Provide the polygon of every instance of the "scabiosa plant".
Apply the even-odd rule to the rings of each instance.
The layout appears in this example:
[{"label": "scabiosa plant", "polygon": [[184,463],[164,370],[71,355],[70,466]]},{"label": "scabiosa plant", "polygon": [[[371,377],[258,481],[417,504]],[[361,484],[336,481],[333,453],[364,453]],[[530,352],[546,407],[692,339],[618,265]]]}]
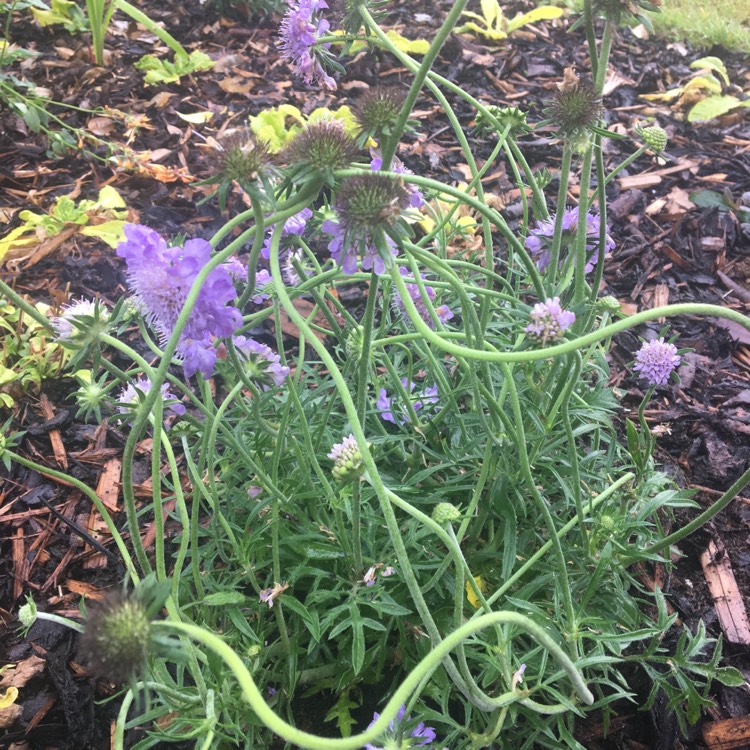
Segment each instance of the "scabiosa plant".
[{"label": "scabiosa plant", "polygon": [[645,24],[647,28],[652,28],[650,20],[645,11],[656,12],[660,11],[661,0],[592,0],[592,11],[594,15],[608,19],[618,26],[626,24],[630,25],[631,21],[637,21]]},{"label": "scabiosa plant", "polygon": [[295,72],[308,84],[319,83],[329,90],[336,90],[336,81],[324,70],[324,65],[330,65],[332,61],[328,52],[331,43],[318,44],[318,40],[329,31],[330,25],[326,19],[316,17],[317,12],[328,7],[326,0],[298,0],[290,3],[279,29],[279,48],[283,56],[292,66]]},{"label": "scabiosa plant", "polygon": [[96,677],[118,684],[126,683],[144,672],[151,649],[151,624],[147,608],[139,598],[118,592],[108,594],[101,602],[92,604],[85,622],[85,629],[79,641],[79,651],[84,662]]},{"label": "scabiosa plant", "polygon": [[563,140],[573,145],[576,150],[582,150],[589,144],[589,133],[597,124],[602,114],[602,103],[601,98],[595,87],[589,82],[581,80],[573,67],[565,68],[563,80],[553,98],[546,112],[550,121],[556,125]]},{"label": "scabiosa plant", "polygon": [[332,171],[350,166],[357,155],[359,149],[354,139],[347,133],[343,121],[333,118],[324,118],[310,123],[290,140],[280,155],[280,160],[288,166],[287,171],[292,179],[300,183],[313,179],[322,179],[326,184],[333,185]]},{"label": "scabiosa plant", "polygon": [[666,385],[672,373],[681,363],[681,358],[675,345],[664,341],[663,336],[658,339],[643,343],[642,347],[636,354],[633,370],[646,380],[650,386]]},{"label": "scabiosa plant", "polygon": [[[435,322],[428,309],[426,301],[412,275],[405,267],[400,267],[399,272],[405,279],[405,286],[420,316],[431,328],[435,329]],[[440,305],[434,308],[439,323],[444,325],[449,320],[453,318],[454,314],[447,305]],[[409,320],[405,309],[404,302],[397,291],[392,298],[393,310],[405,321]],[[425,284],[424,288],[427,299],[433,306],[438,293],[430,286]]]},{"label": "scabiosa plant", "polygon": [[[436,740],[436,733],[434,729],[420,722],[410,731],[407,737],[398,737],[400,726],[404,721],[406,707],[402,706],[399,710],[396,719],[389,724],[388,735],[384,739],[384,744],[377,746],[370,743],[365,744],[366,750],[406,750],[412,747],[419,747],[429,745]],[[368,728],[372,726],[379,719],[380,715],[376,711]],[[411,717],[407,717],[406,723],[411,722]]]},{"label": "scabiosa plant", "polygon": [[376,173],[347,178],[342,184],[337,194],[335,207],[338,220],[328,219],[322,224],[321,229],[334,237],[327,246],[333,258],[341,267],[344,273],[350,274],[356,271],[358,256],[364,271],[372,269],[376,274],[384,274],[389,259],[377,251],[379,238],[393,257],[399,252],[394,242],[386,233],[386,229],[394,229],[401,214],[409,206],[409,194],[398,180]]},{"label": "scabiosa plant", "polygon": [[[118,411],[123,414],[131,413],[138,406],[141,401],[141,396],[145,396],[151,391],[152,385],[151,380],[146,377],[141,377],[133,383],[130,383],[122,388],[117,397]],[[162,401],[172,414],[179,416],[185,414],[186,409],[169,389],[168,384],[163,384],[160,389]]]},{"label": "scabiosa plant", "polygon": [[236,349],[242,354],[244,367],[250,378],[258,383],[265,389],[272,386],[281,386],[290,372],[290,368],[281,364],[279,355],[266,345],[244,336],[235,336],[232,341]]},{"label": "scabiosa plant", "polygon": [[[183,247],[171,247],[154,231],[143,225],[125,225],[126,240],[118,245],[116,254],[126,260],[129,286],[162,340],[166,341],[171,335],[192,284],[198,274],[211,258],[211,245],[203,239],[187,240]],[[241,311],[229,304],[235,299],[236,294],[232,280],[235,269],[231,264],[213,269],[206,279],[178,344],[177,353],[183,360],[185,376],[189,377],[199,370],[207,379],[212,373],[217,359],[211,337],[228,338],[242,323]]]},{"label": "scabiosa plant", "polygon": [[58,339],[62,342],[86,344],[95,341],[98,334],[106,331],[110,316],[109,311],[97,301],[82,298],[63,306],[62,313],[51,321]]},{"label": "scabiosa plant", "polygon": [[[525,240],[525,246],[535,260],[540,271],[544,272],[550,263],[552,241],[556,218],[553,213],[548,220],[538,221]],[[591,272],[597,264],[599,255],[599,241],[601,222],[600,215],[589,213],[586,218],[587,254],[586,273]],[[562,221],[562,247],[570,247],[574,244],[577,230],[579,211],[578,206],[565,210]],[[615,248],[615,244],[611,237],[607,234],[605,244],[605,254]]]},{"label": "scabiosa plant", "polygon": [[573,312],[562,309],[559,297],[555,297],[535,305],[529,315],[531,323],[523,329],[530,337],[544,345],[550,342],[554,342],[560,339],[564,333],[575,321],[575,316]]},{"label": "scabiosa plant", "polygon": [[[393,424],[403,425],[411,421],[409,413],[397,400],[390,396],[385,388],[380,388],[376,406],[382,419]],[[433,406],[439,401],[438,388],[436,384],[426,386],[419,390],[417,394],[413,394],[416,384],[407,378],[401,378],[401,384],[409,395],[414,412],[418,412],[424,407]]]},{"label": "scabiosa plant", "polygon": [[[313,215],[312,211],[308,208],[304,209],[286,220],[282,229],[280,244],[280,250],[293,249],[298,246],[297,239],[303,235],[308,221]],[[261,252],[262,257],[267,260],[270,259],[270,250],[272,237],[276,224],[269,227]]]},{"label": "scabiosa plant", "polygon": [[395,87],[377,86],[370,89],[360,96],[353,105],[353,110],[360,125],[359,143],[362,147],[371,137],[379,143],[385,137],[390,135],[392,127],[396,123],[401,109],[406,99],[406,91]]}]

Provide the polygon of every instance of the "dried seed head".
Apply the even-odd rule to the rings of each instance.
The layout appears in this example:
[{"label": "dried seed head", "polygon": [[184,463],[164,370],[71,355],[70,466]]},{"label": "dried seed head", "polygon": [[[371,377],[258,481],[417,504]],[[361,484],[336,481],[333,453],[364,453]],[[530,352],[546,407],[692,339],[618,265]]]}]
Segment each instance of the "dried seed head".
[{"label": "dried seed head", "polygon": [[[493,105],[486,105],[485,108],[498,122],[502,130],[510,126],[510,135],[524,134],[532,129],[526,122],[527,113],[522,111],[517,107],[500,107]],[[482,111],[479,111],[475,119],[474,128],[479,135],[484,135],[497,132],[496,128],[490,121]]]},{"label": "dried seed head", "polygon": [[92,605],[85,624],[85,630],[79,642],[80,653],[94,676],[119,684],[126,682],[144,671],[151,648],[151,625],[145,605],[138,598],[118,592],[112,592],[102,601]]},{"label": "dried seed head", "polygon": [[373,87],[360,97],[352,107],[364,133],[378,140],[385,134],[387,134],[395,123],[406,98],[406,91],[393,87]]},{"label": "dried seed head", "polygon": [[358,148],[353,138],[347,134],[341,121],[334,119],[324,119],[309,124],[304,130],[299,133],[291,140],[282,153],[282,161],[291,166],[307,166],[322,172],[328,172],[349,166],[357,154]]},{"label": "dried seed head", "polygon": [[558,127],[563,138],[569,141],[576,141],[587,135],[587,131],[596,125],[602,114],[602,101],[593,85],[580,79],[573,67],[565,68],[563,81],[553,99],[548,110],[550,118]]},{"label": "dried seed head", "polygon": [[221,166],[221,173],[224,178],[237,181],[241,184],[254,182],[267,167],[270,159],[270,153],[266,143],[258,140],[249,130],[235,132],[221,141],[223,150]]},{"label": "dried seed head", "polygon": [[644,11],[659,12],[661,3],[661,0],[593,0],[592,5],[592,11],[594,15],[608,19],[618,26],[634,18],[644,20]]}]

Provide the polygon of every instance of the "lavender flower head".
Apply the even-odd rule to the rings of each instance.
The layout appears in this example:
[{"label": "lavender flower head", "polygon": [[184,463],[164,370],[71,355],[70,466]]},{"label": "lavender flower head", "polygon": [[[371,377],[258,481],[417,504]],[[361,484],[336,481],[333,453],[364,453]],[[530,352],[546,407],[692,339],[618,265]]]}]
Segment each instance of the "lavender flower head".
[{"label": "lavender flower head", "polygon": [[86,328],[84,319],[98,320],[106,324],[109,318],[109,312],[96,301],[82,298],[64,306],[60,316],[53,318],[52,323],[58,340],[71,342],[75,340],[78,334],[85,333],[82,329]]},{"label": "lavender flower head", "polygon": [[[281,242],[282,250],[296,245],[293,238],[303,235],[308,221],[313,215],[312,211],[308,208],[304,209],[286,220],[282,229]],[[274,224],[269,227],[261,252],[262,257],[269,261],[272,235],[276,225]]]},{"label": "lavender flower head", "polygon": [[[415,728],[410,731],[408,743],[399,747],[415,747],[429,745],[436,740],[436,733],[434,729],[425,725],[424,722],[419,722]],[[395,736],[398,727],[404,719],[406,707],[402,706],[399,710],[396,719],[390,722],[388,729],[390,735]],[[364,747],[368,750],[386,750],[368,742]],[[373,726],[380,717],[379,713],[375,712],[372,721],[368,727],[368,729]],[[410,721],[412,717],[408,717],[406,721]],[[391,747],[388,743],[385,747]]]},{"label": "lavender flower head", "polygon": [[635,364],[633,369],[652,386],[661,385],[666,385],[672,372],[680,365],[681,359],[674,344],[665,342],[663,336],[657,340],[645,342],[635,356]]},{"label": "lavender flower head", "polygon": [[[408,203],[411,208],[418,209],[424,205],[424,196],[416,185],[408,183],[403,183],[408,194]],[[413,171],[408,168],[397,157],[393,157],[390,171],[398,174],[413,175]],[[371,169],[379,172],[382,168],[382,159],[379,155],[371,160]]]},{"label": "lavender flower head", "polygon": [[[393,424],[403,425],[411,421],[408,411],[397,403],[394,407],[393,399],[383,387],[379,392],[376,405],[382,419]],[[437,384],[423,388],[416,396],[417,401],[412,399],[412,406],[415,413],[424,407],[436,404],[439,400]],[[401,378],[401,384],[408,393],[412,394],[415,388],[415,383],[407,378]]]},{"label": "lavender flower head", "polygon": [[529,336],[544,345],[549,342],[554,342],[560,339],[565,331],[575,320],[575,314],[561,308],[559,296],[536,304],[529,315],[531,323],[523,329]]},{"label": "lavender flower head", "polygon": [[[391,257],[397,255],[398,249],[390,234],[397,226],[400,216],[409,206],[409,194],[400,179],[376,172],[372,172],[344,179],[336,195],[335,218],[329,218],[322,224],[321,229],[334,237],[327,247],[332,257],[341,267],[344,273],[349,274],[356,272],[358,257],[363,270],[372,270],[377,274],[383,274]],[[379,237],[383,240],[384,253],[380,253],[377,246]]]},{"label": "lavender flower head", "polygon": [[282,55],[292,66],[294,70],[308,85],[315,81],[320,83],[329,90],[336,90],[336,81],[325,72],[320,60],[325,56],[324,50],[330,49],[330,43],[318,45],[318,39],[326,34],[331,26],[324,18],[315,18],[314,14],[319,10],[328,8],[328,4],[323,0],[298,0],[290,3],[279,29],[280,40],[278,45]]},{"label": "lavender flower head", "polygon": [[[407,291],[421,317],[430,328],[435,328],[435,323],[429,311],[425,300],[420,291],[419,287],[408,270],[404,267],[399,267],[399,273],[405,278]],[[434,307],[439,322],[443,325],[449,320],[453,318],[454,314],[446,304]],[[408,315],[405,308],[404,301],[397,292],[393,298],[393,308],[404,320],[408,320]],[[429,303],[434,303],[437,295],[434,289],[428,285],[423,286]]]},{"label": "lavender flower head", "polygon": [[[341,268],[344,274],[353,274],[357,272],[358,259],[361,251],[361,266],[363,270],[371,270],[380,275],[385,273],[386,268],[385,262],[378,252],[377,248],[372,238],[368,237],[364,243],[358,247],[357,243],[349,241],[347,237],[346,227],[338,217],[325,219],[320,229],[333,237],[328,244],[328,249],[332,258]],[[392,239],[386,235],[385,242],[394,258],[398,253],[398,249]]]},{"label": "lavender flower head", "polygon": [[[536,260],[539,271],[544,272],[550,263],[552,241],[556,219],[554,214],[549,219],[537,222],[535,228],[531,230],[525,241],[526,248]],[[588,213],[586,219],[586,232],[587,242],[586,246],[587,258],[585,272],[589,273],[594,269],[598,261],[599,253],[599,238],[601,223],[599,215]],[[565,210],[562,221],[562,241],[561,248],[572,248],[575,240],[579,211],[578,206]],[[615,248],[615,244],[611,237],[607,234],[605,244],[605,253]]]},{"label": "lavender flower head", "polygon": [[[211,245],[203,239],[186,240],[184,247],[169,247],[158,233],[144,226],[129,224],[124,227],[126,240],[118,245],[116,254],[126,260],[128,283],[142,309],[163,342],[170,337],[194,280],[211,258]],[[229,263],[212,270],[202,285],[198,298],[178,343],[177,354],[183,361],[185,376],[189,377],[199,370],[207,378],[211,376],[215,365],[216,356],[211,337],[227,338],[241,325],[242,317],[238,309],[230,305],[236,296],[232,278],[237,271],[235,264]]]},{"label": "lavender flower head", "polygon": [[250,377],[257,381],[265,388],[272,386],[281,386],[290,372],[290,367],[281,365],[279,355],[266,345],[243,336],[237,336],[233,338],[233,345],[243,356]]},{"label": "lavender flower head", "polygon": [[[148,377],[141,377],[134,382],[123,387],[117,397],[117,401],[120,405],[117,410],[123,414],[131,413],[134,408],[138,406],[141,401],[141,395],[146,396],[150,391],[153,385]],[[164,383],[160,389],[162,400],[171,413],[178,416],[185,414],[186,409],[182,403],[170,392],[168,384]]]},{"label": "lavender flower head", "polygon": [[268,300],[273,292],[273,283],[271,275],[268,270],[262,269],[257,271],[255,279],[255,294],[251,297],[251,301],[255,304],[261,304],[265,301]]}]

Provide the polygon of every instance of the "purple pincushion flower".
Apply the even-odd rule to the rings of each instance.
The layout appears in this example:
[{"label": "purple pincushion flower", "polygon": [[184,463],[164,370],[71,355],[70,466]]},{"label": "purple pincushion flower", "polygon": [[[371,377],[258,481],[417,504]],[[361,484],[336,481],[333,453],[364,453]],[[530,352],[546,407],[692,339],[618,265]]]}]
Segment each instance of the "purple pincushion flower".
[{"label": "purple pincushion flower", "polygon": [[[434,729],[425,725],[424,722],[419,722],[409,734],[410,740],[407,747],[415,747],[428,745],[436,740],[436,733]],[[388,733],[395,737],[398,726],[403,722],[406,709],[405,705],[400,707],[396,719],[390,722],[388,729]],[[385,750],[370,743],[366,743],[364,747],[368,750]],[[374,712],[373,719],[367,729],[371,728],[380,717],[380,713]],[[411,717],[407,717],[406,722],[411,721]]]},{"label": "purple pincushion flower", "polygon": [[[404,277],[407,290],[420,316],[430,328],[435,328],[435,323],[428,310],[425,300],[420,291],[419,287],[408,270],[404,267],[400,267],[398,272]],[[454,317],[454,313],[445,304],[434,308],[439,322],[443,324]],[[396,312],[408,321],[408,316],[406,312],[404,302],[400,295],[396,292],[393,298],[393,306]],[[428,285],[423,286],[429,303],[434,303],[437,295],[434,289]]]},{"label": "purple pincushion flower", "polygon": [[[408,203],[411,208],[418,209],[424,205],[424,198],[421,192],[417,186],[409,183],[405,183],[405,187],[408,194]],[[408,168],[397,157],[393,157],[391,164],[391,171],[399,174],[414,175],[413,171]],[[371,160],[371,169],[379,172],[382,168],[382,159],[379,155]]]},{"label": "purple pincushion flower", "polygon": [[[134,293],[137,302],[163,341],[169,339],[195,279],[200,271],[210,260],[212,250],[210,244],[202,239],[187,240],[183,247],[170,247],[158,233],[145,226],[129,224],[124,229],[126,240],[117,245],[117,255],[125,259],[129,286]],[[185,376],[189,377],[199,370],[206,379],[212,375],[216,357],[211,337],[228,338],[242,323],[241,312],[230,304],[236,296],[232,277],[238,272],[236,264],[229,262],[212,270],[205,280],[178,343],[177,354],[183,361]]]},{"label": "purple pincushion flower", "polygon": [[[153,386],[149,378],[141,377],[134,382],[123,387],[117,397],[117,402],[122,405],[118,407],[118,411],[123,414],[129,413],[140,403],[141,399],[139,394],[147,395]],[[170,392],[168,384],[163,384],[160,389],[162,400],[172,414],[180,416],[185,414],[186,410],[183,404]]]},{"label": "purple pincushion flower", "polygon": [[[544,272],[550,263],[551,257],[551,247],[556,219],[554,214],[548,219],[539,221],[526,238],[525,246],[535,260],[540,271]],[[590,213],[586,216],[587,262],[585,268],[586,273],[591,272],[597,264],[599,255],[599,238],[601,223],[599,215]],[[579,214],[578,206],[565,210],[562,221],[562,248],[570,248],[574,244]],[[614,249],[616,245],[608,234],[605,243],[605,253]]]},{"label": "purple pincushion flower", "polygon": [[559,297],[547,299],[544,303],[537,303],[529,314],[531,323],[523,329],[530,337],[543,344],[559,340],[567,328],[575,322],[575,313],[562,309]]},{"label": "purple pincushion flower", "polygon": [[269,299],[273,289],[273,284],[271,275],[266,269],[257,270],[255,281],[255,294],[251,297],[251,301],[255,304],[260,304]]},{"label": "purple pincushion flower", "polygon": [[672,372],[680,365],[681,359],[674,344],[665,342],[663,336],[657,340],[645,342],[635,356],[635,364],[633,369],[652,386],[661,385],[666,385]]},{"label": "purple pincushion flower", "polygon": [[235,336],[232,343],[243,355],[250,377],[257,381],[265,388],[273,385],[281,386],[290,372],[290,368],[281,364],[279,355],[266,345],[243,336]]},{"label": "purple pincushion flower", "polygon": [[[384,388],[380,388],[376,405],[382,419],[393,424],[403,425],[411,421],[406,409],[397,404],[394,409],[393,399]],[[413,410],[417,412],[424,407],[436,404],[439,400],[437,384],[422,388],[414,397],[411,397]],[[408,394],[412,394],[416,384],[407,378],[401,378],[401,384]]]},{"label": "purple pincushion flower", "polygon": [[323,0],[297,0],[290,3],[279,29],[279,48],[283,57],[289,61],[298,75],[308,84],[317,81],[329,90],[336,90],[336,81],[324,71],[321,61],[325,50],[330,49],[330,43],[317,44],[319,38],[327,33],[331,25],[324,18],[315,18],[313,14],[322,9],[328,8],[328,4]]},{"label": "purple pincushion flower", "polygon": [[[385,273],[387,265],[379,253],[372,237],[368,237],[361,243],[347,241],[345,225],[337,219],[327,219],[321,226],[321,230],[332,236],[328,249],[333,260],[340,265],[344,274],[356,274],[358,259],[361,253],[361,266],[363,270],[371,270],[380,275]],[[398,254],[398,248],[391,238],[385,234],[385,242],[393,257]]]},{"label": "purple pincushion flower", "polygon": [[[305,208],[301,211],[287,219],[284,224],[282,230],[281,242],[282,248],[288,248],[294,245],[293,237],[300,236],[304,233],[308,220],[314,215],[309,208]],[[269,227],[261,252],[262,257],[269,261],[270,258],[270,248],[272,235],[276,225],[274,224]],[[288,238],[292,238],[291,242]]]}]

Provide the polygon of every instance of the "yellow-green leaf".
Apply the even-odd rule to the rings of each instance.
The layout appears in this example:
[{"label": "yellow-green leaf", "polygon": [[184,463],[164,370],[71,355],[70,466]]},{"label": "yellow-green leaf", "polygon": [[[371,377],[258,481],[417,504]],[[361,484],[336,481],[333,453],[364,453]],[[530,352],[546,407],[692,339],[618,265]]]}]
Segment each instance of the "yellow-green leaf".
[{"label": "yellow-green leaf", "polygon": [[205,124],[213,118],[214,113],[209,111],[202,111],[191,113],[186,113],[184,114],[176,111],[175,114],[183,120],[192,124]]},{"label": "yellow-green leaf", "polygon": [[688,113],[687,118],[688,122],[705,121],[710,120],[721,116],[744,103],[735,97],[726,95],[727,96],[714,96],[706,97],[695,105]]},{"label": "yellow-green leaf", "polygon": [[95,210],[103,210],[126,209],[127,207],[125,202],[117,191],[111,186],[105,186],[100,191],[97,200],[91,208]]},{"label": "yellow-green leaf", "polygon": [[[480,605],[480,601],[476,595],[474,589],[470,581],[467,581],[465,586],[467,598],[470,604],[476,609],[478,609]],[[481,576],[474,576],[473,578],[477,588],[483,593],[486,589],[486,585]]]},{"label": "yellow-green leaf", "polygon": [[4,709],[12,705],[16,700],[18,696],[18,688],[11,686],[6,691],[4,694],[0,695],[0,709]]},{"label": "yellow-green leaf", "polygon": [[512,19],[508,21],[507,28],[508,34],[524,26],[543,20],[553,20],[559,18],[564,14],[564,9],[552,6],[541,6],[526,13],[517,15]]},{"label": "yellow-green leaf", "polygon": [[0,261],[12,249],[30,247],[38,244],[38,239],[33,228],[27,225],[23,225],[15,229],[0,239]]},{"label": "yellow-green leaf", "polygon": [[503,15],[502,9],[497,0],[481,0],[480,5],[484,21],[489,29],[498,27]]},{"label": "yellow-green leaf", "polygon": [[398,32],[394,30],[389,30],[386,35],[394,44],[399,50],[408,54],[413,54],[424,55],[429,49],[429,42],[423,39],[409,40]]},{"label": "yellow-green leaf", "polygon": [[719,57],[709,56],[697,60],[690,64],[690,69],[698,69],[709,70],[718,73],[728,87],[730,83],[725,64]]},{"label": "yellow-green leaf", "polygon": [[113,248],[117,247],[119,243],[125,241],[124,226],[126,222],[121,220],[111,220],[100,224],[87,226],[81,229],[80,233],[84,235],[99,238]]}]

